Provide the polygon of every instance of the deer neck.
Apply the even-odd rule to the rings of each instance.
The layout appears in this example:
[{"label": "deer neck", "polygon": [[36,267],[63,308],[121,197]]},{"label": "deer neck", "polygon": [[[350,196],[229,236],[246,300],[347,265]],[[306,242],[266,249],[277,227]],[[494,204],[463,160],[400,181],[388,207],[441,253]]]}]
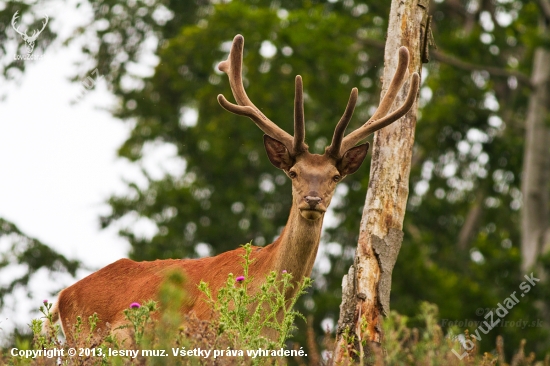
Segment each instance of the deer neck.
[{"label": "deer neck", "polygon": [[293,275],[294,279],[299,281],[303,276],[310,276],[318,249],[324,216],[314,221],[308,220],[302,217],[297,207],[294,204],[291,209],[287,224],[276,243],[278,255],[276,257],[275,266],[275,270],[279,273],[285,270]]}]

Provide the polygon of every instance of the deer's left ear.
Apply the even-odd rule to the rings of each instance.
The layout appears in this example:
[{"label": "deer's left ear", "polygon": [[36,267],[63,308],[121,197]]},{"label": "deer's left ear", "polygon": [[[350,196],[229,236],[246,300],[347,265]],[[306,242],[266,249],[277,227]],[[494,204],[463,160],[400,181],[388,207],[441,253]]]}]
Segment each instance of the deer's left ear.
[{"label": "deer's left ear", "polygon": [[339,162],[337,167],[339,171],[343,176],[355,173],[359,168],[364,160],[367,154],[369,147],[368,141],[367,143],[354,147],[348,150],[343,156]]}]

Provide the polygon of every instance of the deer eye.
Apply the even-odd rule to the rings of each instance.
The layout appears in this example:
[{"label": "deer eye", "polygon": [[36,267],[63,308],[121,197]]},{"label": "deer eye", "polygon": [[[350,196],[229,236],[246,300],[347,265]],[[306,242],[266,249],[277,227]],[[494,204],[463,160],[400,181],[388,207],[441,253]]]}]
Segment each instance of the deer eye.
[{"label": "deer eye", "polygon": [[288,174],[291,179],[294,179],[297,175],[298,174],[294,171],[290,171]]},{"label": "deer eye", "polygon": [[335,182],[338,182],[342,179],[340,175],[336,175],[333,177],[333,181]]}]

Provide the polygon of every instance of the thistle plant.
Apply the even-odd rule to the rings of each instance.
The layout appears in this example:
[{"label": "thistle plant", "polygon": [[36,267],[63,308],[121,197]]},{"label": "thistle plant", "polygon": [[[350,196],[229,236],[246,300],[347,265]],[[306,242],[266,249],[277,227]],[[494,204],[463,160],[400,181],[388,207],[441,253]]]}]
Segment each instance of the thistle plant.
[{"label": "thistle plant", "polygon": [[43,315],[38,319],[32,319],[31,324],[29,325],[34,335],[33,343],[35,344],[37,349],[54,347],[56,345],[53,337],[50,337],[50,332],[45,334],[41,332],[44,324],[44,320],[42,319],[48,320],[50,325],[52,322],[52,315],[51,313],[52,303],[48,302],[48,300],[43,300],[43,305],[39,306],[39,310]]},{"label": "thistle plant", "polygon": [[134,331],[134,340],[138,346],[142,341],[145,330],[147,326],[151,321],[151,314],[157,310],[157,304],[154,300],[150,300],[143,305],[136,302],[131,303],[128,308],[123,311],[126,318],[130,323],[119,327],[116,329],[122,329],[132,327]]},{"label": "thistle plant", "polygon": [[[298,298],[311,286],[312,280],[306,277],[299,283],[293,283],[291,274],[286,271],[279,273],[272,271],[267,277],[256,293],[251,293],[251,286],[253,279],[249,274],[249,266],[254,260],[250,258],[252,247],[249,243],[243,246],[245,251],[242,264],[244,275],[236,277],[231,272],[224,286],[219,289],[215,299],[207,283],[201,282],[198,287],[205,295],[209,304],[219,317],[220,333],[225,333],[236,348],[255,349],[272,349],[284,347],[286,339],[292,336],[292,331],[296,329],[294,323],[296,316],[305,319],[303,315],[293,309]],[[289,293],[297,284],[298,288],[294,296],[285,299],[285,294]],[[275,338],[267,337],[265,333],[276,334]]]}]

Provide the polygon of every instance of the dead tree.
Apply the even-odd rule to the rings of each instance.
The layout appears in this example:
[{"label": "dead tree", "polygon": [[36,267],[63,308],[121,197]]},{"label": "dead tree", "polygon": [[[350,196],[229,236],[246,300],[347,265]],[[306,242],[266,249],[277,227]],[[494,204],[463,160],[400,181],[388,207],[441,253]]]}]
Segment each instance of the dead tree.
[{"label": "dead tree", "polygon": [[[343,280],[343,294],[337,331],[337,341],[333,360],[338,364],[354,354],[362,357],[363,347],[358,347],[361,341],[379,343],[382,337],[380,321],[383,315],[388,314],[391,285],[391,274],[398,255],[403,237],[402,229],[409,189],[409,178],[416,123],[417,107],[415,102],[411,109],[397,122],[375,133],[369,185],[360,226],[359,240],[354,263]],[[421,72],[422,61],[427,62],[427,49],[431,34],[429,28],[428,1],[402,1],[392,0],[385,54],[385,66],[383,79],[382,98],[391,90],[392,77],[398,68],[398,59],[394,56],[400,47],[404,46],[410,51],[410,61],[408,65],[408,73]],[[407,95],[409,78],[406,83],[396,95],[392,108],[396,108],[403,103]]]}]

